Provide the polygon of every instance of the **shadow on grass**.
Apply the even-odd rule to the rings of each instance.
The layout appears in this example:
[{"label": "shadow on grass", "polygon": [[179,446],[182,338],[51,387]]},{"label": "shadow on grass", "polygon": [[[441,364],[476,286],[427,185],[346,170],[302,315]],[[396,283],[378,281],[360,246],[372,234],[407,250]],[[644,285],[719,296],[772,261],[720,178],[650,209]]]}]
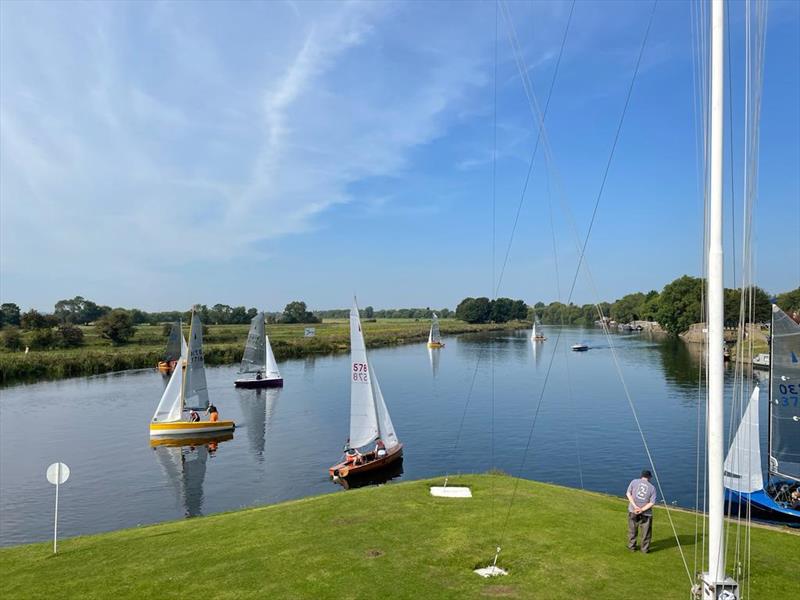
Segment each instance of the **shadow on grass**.
[{"label": "shadow on grass", "polygon": [[677,547],[678,543],[685,549],[695,545],[695,539],[694,535],[687,534],[683,535],[679,535],[677,538],[673,535],[655,540],[651,541],[649,551],[652,553]]}]

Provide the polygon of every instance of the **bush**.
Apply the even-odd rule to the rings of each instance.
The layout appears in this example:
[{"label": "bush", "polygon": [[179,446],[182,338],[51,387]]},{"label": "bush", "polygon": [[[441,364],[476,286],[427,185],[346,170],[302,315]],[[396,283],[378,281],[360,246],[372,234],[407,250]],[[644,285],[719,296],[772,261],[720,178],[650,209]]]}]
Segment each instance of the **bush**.
[{"label": "bush", "polygon": [[136,332],[132,319],[128,311],[121,309],[115,309],[110,312],[99,319],[95,325],[101,337],[109,340],[116,345],[124,344],[132,338]]},{"label": "bush", "polygon": [[78,347],[82,345],[84,340],[84,336],[83,332],[80,328],[73,325],[63,325],[58,328],[59,345],[66,348],[73,347]]},{"label": "bush", "polygon": [[5,328],[2,334],[2,342],[4,347],[11,351],[19,350],[22,346],[22,341],[20,333],[17,327],[10,326]]},{"label": "bush", "polygon": [[53,347],[55,340],[52,330],[48,329],[36,329],[31,338],[30,347],[34,349],[47,349]]}]

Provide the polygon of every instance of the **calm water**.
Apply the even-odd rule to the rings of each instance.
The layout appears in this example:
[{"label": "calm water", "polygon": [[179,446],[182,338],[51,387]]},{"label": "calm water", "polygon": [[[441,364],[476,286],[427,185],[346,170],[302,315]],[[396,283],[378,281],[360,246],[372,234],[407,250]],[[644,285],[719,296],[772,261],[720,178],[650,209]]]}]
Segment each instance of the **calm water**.
[{"label": "calm water", "polygon": [[[233,389],[236,366],[207,369],[210,396],[224,418],[233,418],[238,426],[232,439],[215,444],[181,448],[150,448],[147,425],[166,382],[152,369],[8,388],[0,393],[0,546],[48,539],[52,534],[53,487],[45,480],[45,468],[57,459],[70,465],[71,478],[60,490],[60,536],[73,536],[324,493],[347,493],[327,478],[327,469],[339,457],[349,424],[349,355],[282,362],[285,389],[264,391]],[[600,330],[565,329],[554,357],[558,329],[548,328],[549,341],[533,345],[524,331],[447,337],[445,349],[431,352],[422,344],[374,350],[369,353],[400,437],[406,447],[402,479],[432,477],[448,473],[485,471],[492,467],[492,417],[494,413],[494,466],[518,476],[618,494],[648,461],[613,363],[609,345]],[[695,504],[696,425],[698,410],[697,361],[682,343],[653,340],[644,335],[614,335],[613,339],[623,372],[656,463],[668,501],[691,507]],[[527,460],[522,466],[523,452],[540,397],[541,403]],[[593,349],[582,354],[563,350],[576,341],[586,341]],[[552,367],[543,397],[542,391],[551,361]],[[474,374],[474,389],[466,404]]]}]

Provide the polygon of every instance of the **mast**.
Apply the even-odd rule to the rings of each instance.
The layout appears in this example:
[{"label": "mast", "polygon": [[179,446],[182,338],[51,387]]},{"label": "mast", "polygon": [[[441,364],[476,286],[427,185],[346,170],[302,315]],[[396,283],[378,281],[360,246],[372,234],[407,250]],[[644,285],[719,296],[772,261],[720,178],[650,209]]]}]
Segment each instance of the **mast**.
[{"label": "mast", "polygon": [[[771,306],[770,331],[769,350],[769,358],[768,392],[767,396],[768,400],[767,427],[767,442],[768,446],[767,457],[767,485],[770,482],[772,473],[772,458],[773,454],[772,447],[772,416],[773,412],[772,389],[773,373],[774,365],[773,352],[775,336],[775,313],[776,304],[772,303]],[[751,363],[752,361],[752,351],[751,353]]]},{"label": "mast", "polygon": [[704,574],[704,598],[717,599],[724,593],[722,584],[726,583],[725,570],[723,451],[724,424],[723,409],[724,384],[723,380],[724,358],[723,328],[724,324],[723,303],[723,250],[722,221],[723,168],[724,60],[724,0],[711,0],[711,46],[710,165],[710,188],[707,297],[708,301],[708,413],[707,436],[708,454],[709,522],[708,572]]}]

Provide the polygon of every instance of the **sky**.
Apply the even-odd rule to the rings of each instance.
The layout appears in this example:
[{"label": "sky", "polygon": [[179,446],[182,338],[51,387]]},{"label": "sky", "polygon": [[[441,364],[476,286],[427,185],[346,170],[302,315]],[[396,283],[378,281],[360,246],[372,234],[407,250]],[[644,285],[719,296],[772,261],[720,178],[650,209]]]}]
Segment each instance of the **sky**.
[{"label": "sky", "polygon": [[[577,272],[577,240],[586,237],[653,5],[643,1],[591,2],[568,2],[0,2],[0,300],[49,311],[57,300],[80,295],[102,304],[162,311],[216,303],[280,310],[288,301],[302,299],[313,309],[347,307],[355,293],[361,304],[377,307],[453,307],[464,297],[502,295],[533,302],[614,300],[629,292],[658,289],[682,274],[702,274],[703,207],[695,67],[697,56],[692,3],[658,2],[588,241],[584,268]],[[800,2],[773,0],[769,3],[760,130],[760,160],[753,222],[754,282],[774,294],[800,286]],[[745,21],[742,3],[730,3],[730,41],[726,159],[726,285],[741,284],[741,247],[745,101]],[[532,105],[544,107],[553,80],[552,97],[527,191],[522,190],[541,121]]]}]

